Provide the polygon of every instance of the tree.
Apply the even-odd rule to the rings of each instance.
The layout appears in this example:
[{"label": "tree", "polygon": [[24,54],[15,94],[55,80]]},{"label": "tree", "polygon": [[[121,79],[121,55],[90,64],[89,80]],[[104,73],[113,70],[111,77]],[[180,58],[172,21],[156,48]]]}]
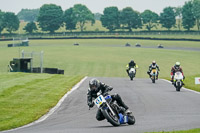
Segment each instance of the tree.
[{"label": "tree", "polygon": [[4,15],[5,13],[0,10],[0,35],[1,33],[5,27],[5,20]]},{"label": "tree", "polygon": [[84,29],[84,27],[87,22],[91,22],[92,24],[95,23],[94,16],[90,10],[84,5],[80,4],[76,4],[75,6],[74,4],[73,11],[73,15],[75,18],[75,20],[80,27],[81,31],[85,30]]},{"label": "tree", "polygon": [[95,21],[96,20],[100,20],[100,19],[102,15],[103,14],[98,13],[95,13],[94,16]]},{"label": "tree", "polygon": [[77,22],[73,13],[73,8],[71,8],[67,9],[64,13],[64,21],[66,25],[66,30],[71,30],[71,31],[77,28],[76,27]]},{"label": "tree", "polygon": [[37,30],[36,24],[33,22],[31,22],[27,24],[24,28],[25,31],[31,34],[32,32],[33,34],[33,30]]},{"label": "tree", "polygon": [[63,23],[63,12],[60,6],[58,6],[54,4],[44,4],[40,9],[38,19],[39,25],[43,32],[44,31],[50,31],[50,33],[53,33],[61,27]]},{"label": "tree", "polygon": [[182,12],[182,7],[174,7],[175,17],[176,15],[177,21],[177,25],[179,29],[180,30],[181,30],[181,26]]},{"label": "tree", "polygon": [[7,31],[8,31],[11,35],[12,31],[14,31],[18,30],[19,26],[19,22],[20,23],[18,18],[14,13],[10,12],[6,12],[4,15],[4,19],[6,20],[5,23],[5,27]]},{"label": "tree", "polygon": [[198,30],[200,30],[200,0],[193,0],[192,3],[193,7],[192,5],[192,11],[196,20],[196,22]]},{"label": "tree", "polygon": [[194,15],[192,11],[192,3],[190,0],[189,2],[185,2],[185,3],[182,9],[182,14],[183,18],[182,19],[182,23],[183,27],[189,31],[190,31],[190,28],[194,27],[195,23],[195,20]]},{"label": "tree", "polygon": [[118,29],[120,27],[119,20],[119,12],[117,7],[108,7],[104,9],[103,14],[100,19],[102,23],[102,25],[111,31]]},{"label": "tree", "polygon": [[163,13],[160,14],[160,22],[162,25],[162,27],[164,27],[168,29],[169,31],[176,23],[175,14],[173,8],[171,7],[166,7],[165,9],[164,7]]},{"label": "tree", "polygon": [[39,13],[39,9],[22,9],[17,15],[20,21],[21,20],[27,21],[30,22],[38,20],[37,19],[37,17]]},{"label": "tree", "polygon": [[146,30],[147,28],[149,32],[153,27],[156,27],[156,23],[158,22],[159,18],[158,14],[155,14],[157,13],[150,11],[152,10],[145,10],[142,14],[141,12],[141,17],[144,25],[145,23],[146,25]]},{"label": "tree", "polygon": [[124,8],[120,13],[120,18],[119,16],[120,20],[119,19],[120,23],[121,24],[122,24],[125,29],[129,29],[130,33],[131,32],[133,27],[134,28],[136,29],[141,27],[142,23],[141,24],[141,19],[138,12],[134,11],[131,7],[126,7],[128,8]]}]

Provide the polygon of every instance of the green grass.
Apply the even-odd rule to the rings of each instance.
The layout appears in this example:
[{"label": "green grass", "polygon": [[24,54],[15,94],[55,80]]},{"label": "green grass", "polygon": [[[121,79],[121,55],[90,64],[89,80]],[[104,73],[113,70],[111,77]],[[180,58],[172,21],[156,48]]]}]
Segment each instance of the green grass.
[{"label": "green grass", "polygon": [[159,132],[147,132],[150,133],[200,133],[200,128],[196,129],[194,129],[183,131],[171,131],[167,132],[163,131]]},{"label": "green grass", "polygon": [[[126,39],[77,39],[61,40],[30,40],[30,47],[20,47],[10,48],[6,47],[7,42],[0,42],[0,56],[5,58],[1,58],[0,63],[0,72],[6,72],[8,63],[15,57],[19,57],[19,52],[23,49],[26,51],[44,51],[44,67],[54,67],[65,70],[65,74],[70,75],[76,75],[76,74],[92,76],[111,77],[126,77],[125,67],[128,62],[133,58],[139,66],[137,77],[142,78],[148,78],[146,72],[150,63],[154,60],[156,60],[161,69],[160,74],[161,78],[170,78],[170,68],[174,65],[176,61],[180,61],[184,71],[186,78],[186,84],[187,82],[187,77],[193,76],[200,73],[200,62],[198,61],[200,57],[199,51],[170,50],[165,49],[137,48],[133,44],[139,43],[143,46],[152,46],[156,47],[158,44],[162,44],[166,47],[173,47],[196,48],[200,48],[199,42],[179,41],[158,41]],[[133,47],[126,47],[124,46],[128,41]],[[72,46],[76,42],[80,44],[80,46]],[[190,82],[194,82],[193,78]],[[193,88],[193,86],[189,87],[185,86],[189,88]]]},{"label": "green grass", "polygon": [[[194,42],[165,41],[153,41],[131,40],[121,40],[115,39],[107,40],[89,40],[82,39],[78,40],[30,40],[30,47],[13,47],[15,48],[2,47],[0,50],[0,57],[5,57],[0,59],[0,72],[6,72],[8,63],[15,57],[19,57],[19,50],[32,51],[44,51],[44,67],[57,67],[60,69],[64,69],[67,75],[76,75],[77,73],[81,75],[95,76],[110,77],[126,77],[125,68],[126,64],[133,58],[139,66],[137,77],[149,77],[146,73],[148,67],[152,60],[156,60],[161,69],[160,76],[163,77],[169,77],[171,68],[175,63],[176,61],[180,61],[184,71],[186,77],[189,76],[195,75],[200,72],[200,62],[198,61],[200,57],[199,51],[191,51],[175,50],[143,48],[130,47],[126,47],[123,45],[127,42],[134,44],[138,42],[145,46],[157,46],[157,44],[161,43],[165,46],[174,47],[188,47],[199,48],[200,46],[198,43]],[[81,46],[73,46],[74,42],[78,42]]]},{"label": "green grass", "polygon": [[191,76],[190,76],[186,78],[184,82],[185,84],[186,85],[183,87],[189,88],[193,88],[191,89],[199,92],[200,92],[200,84],[195,84],[195,80],[194,82],[195,78],[196,77],[200,77],[200,74],[195,75]]},{"label": "green grass", "polygon": [[0,79],[1,83],[0,90],[0,131],[3,130],[14,128],[21,126],[36,120],[49,111],[49,109],[56,105],[60,98],[76,84],[83,76],[67,76],[59,75],[39,74],[35,74],[15,73],[11,73],[9,74],[1,74]]},{"label": "green grass", "polygon": [[[63,39],[57,40],[30,40],[30,45],[33,46],[64,46],[71,45],[75,43],[83,44],[85,46],[92,46],[96,45],[103,46],[125,46],[126,43],[130,43],[134,47],[136,43],[140,43],[143,46],[152,46],[156,47],[158,44],[162,44],[166,47],[176,47],[193,48],[200,48],[200,44],[199,42],[191,41],[173,41],[155,40],[149,40],[131,39]],[[0,47],[7,47],[7,44],[13,43],[13,41],[0,41]]]},{"label": "green grass", "polygon": [[[139,43],[143,46],[156,46],[160,43],[167,47],[181,47],[200,48],[199,43],[195,42],[165,41],[130,40],[108,39],[92,39],[94,40],[80,39],[72,40],[30,40],[30,47],[18,47],[8,48],[7,45],[8,41],[0,42],[0,117],[0,130],[11,129],[31,122],[37,119],[44,114],[57,103],[60,98],[75,84],[84,76],[104,77],[127,77],[126,70],[125,72],[126,65],[132,58],[139,66],[136,77],[139,78],[148,78],[146,72],[150,63],[154,60],[156,60],[161,69],[160,74],[161,79],[170,77],[170,70],[176,61],[180,61],[184,71],[186,78],[185,82],[188,88],[195,88],[194,83],[194,75],[199,77],[200,69],[200,64],[199,60],[200,56],[199,51],[194,51],[174,50],[146,48],[127,47],[123,46],[128,42],[134,46],[135,43]],[[18,57],[21,50],[30,51],[44,51],[44,67],[64,69],[66,74],[64,75],[34,74],[22,73],[11,73],[7,72],[7,66],[12,59]],[[80,46],[73,46],[76,42],[80,44]],[[82,74],[83,76],[77,76]]]}]

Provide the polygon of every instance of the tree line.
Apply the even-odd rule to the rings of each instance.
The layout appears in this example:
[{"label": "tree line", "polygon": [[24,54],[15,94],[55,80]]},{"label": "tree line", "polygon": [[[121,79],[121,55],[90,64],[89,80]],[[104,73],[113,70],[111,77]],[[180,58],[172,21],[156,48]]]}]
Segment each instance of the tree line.
[{"label": "tree line", "polygon": [[101,20],[102,26],[106,28],[110,31],[114,31],[120,29],[126,29],[131,32],[134,29],[142,28],[144,26],[149,31],[150,31],[159,24],[164,28],[169,30],[173,27],[177,26],[181,31],[181,26],[188,31],[196,25],[197,25],[198,31],[200,30],[200,0],[192,0],[187,2],[181,7],[168,7],[164,8],[162,12],[158,14],[150,10],[146,10],[141,13],[132,9],[131,7],[127,7],[121,10],[116,7],[106,7],[103,12],[103,14],[93,14],[86,6],[81,4],[77,4],[70,8],[64,11],[62,10],[61,6],[53,4],[45,4],[39,9],[32,9],[34,10],[27,9],[23,9],[16,15],[10,12],[2,12],[0,9],[0,34],[5,28],[10,34],[13,31],[17,31],[20,23],[19,19],[22,19],[26,21],[30,21],[24,28],[25,32],[31,33],[37,30],[36,22],[38,22],[38,25],[41,30],[53,33],[61,27],[65,26],[66,30],[72,31],[80,28],[81,32],[85,30],[85,24],[88,23],[94,24],[96,19]]}]

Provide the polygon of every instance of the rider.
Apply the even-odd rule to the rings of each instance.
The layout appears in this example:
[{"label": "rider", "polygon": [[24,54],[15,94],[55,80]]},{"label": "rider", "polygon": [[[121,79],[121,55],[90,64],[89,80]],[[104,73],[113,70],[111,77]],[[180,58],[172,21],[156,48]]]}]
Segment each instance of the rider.
[{"label": "rider", "polygon": [[159,67],[156,63],[156,61],[152,61],[152,64],[149,65],[149,71],[148,69],[147,73],[150,77],[151,78],[150,72],[151,74],[152,69],[157,69],[157,71],[158,69],[157,74],[156,79],[158,79],[159,72],[158,72],[159,70],[160,71]]},{"label": "rider", "polygon": [[183,76],[184,80],[185,78],[185,77],[183,73],[182,67],[180,66],[180,62],[176,62],[175,64],[171,69],[171,82],[173,83],[175,73],[177,72],[181,72]]},{"label": "rider", "polygon": [[[107,85],[101,82],[94,78],[89,81],[89,88],[87,94],[87,103],[90,108],[92,108],[94,106],[94,102],[92,100],[98,97],[97,94],[99,92],[100,92],[104,95],[108,94],[108,91],[110,91],[114,88],[112,87]],[[119,106],[120,106],[124,108],[126,113],[131,113],[130,110],[129,110],[127,105],[125,105],[125,104],[122,100],[119,94],[113,94],[115,95],[111,95],[111,96],[114,101],[115,99]],[[96,119],[100,121],[105,119],[105,118],[102,113],[100,109],[99,108],[96,115]]]},{"label": "rider", "polygon": [[[128,75],[129,75],[129,71],[131,68],[137,68],[138,67],[134,61],[135,60],[131,60],[126,66],[126,70]],[[135,76],[136,74],[136,69],[135,70]]]}]

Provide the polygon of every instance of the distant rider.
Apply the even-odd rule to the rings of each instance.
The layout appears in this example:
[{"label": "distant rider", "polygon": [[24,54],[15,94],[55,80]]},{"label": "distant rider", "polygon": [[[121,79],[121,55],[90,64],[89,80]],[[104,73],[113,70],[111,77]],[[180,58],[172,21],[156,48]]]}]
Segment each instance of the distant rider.
[{"label": "distant rider", "polygon": [[176,62],[175,64],[171,69],[171,82],[173,83],[175,73],[177,72],[181,72],[183,76],[184,80],[185,78],[185,77],[183,73],[182,67],[180,66],[180,62]]},{"label": "distant rider", "polygon": [[150,74],[152,70],[153,69],[157,69],[157,75],[156,79],[158,79],[159,71],[160,71],[159,67],[156,63],[156,61],[152,61],[152,64],[149,65],[149,71],[148,69],[147,73],[150,77],[151,79],[151,74]]},{"label": "distant rider", "polygon": [[[107,85],[101,82],[94,78],[89,81],[89,88],[87,94],[87,103],[90,108],[92,108],[94,105],[93,99],[98,98],[97,93],[100,92],[101,92],[103,96],[104,95],[109,94],[107,93],[113,89],[113,87]],[[112,99],[115,100],[118,104],[120,106],[124,108],[126,113],[132,113],[129,110],[127,105],[125,105],[125,104],[122,100],[119,94],[113,94],[115,95],[111,95]],[[100,109],[99,108],[96,115],[96,119],[99,121],[104,120],[105,118],[102,113]]]},{"label": "distant rider", "polygon": [[[131,68],[137,68],[138,67],[134,61],[135,60],[131,60],[126,66],[126,70],[128,75],[129,75],[129,71]],[[135,70],[135,76],[136,74],[136,69]]]}]

